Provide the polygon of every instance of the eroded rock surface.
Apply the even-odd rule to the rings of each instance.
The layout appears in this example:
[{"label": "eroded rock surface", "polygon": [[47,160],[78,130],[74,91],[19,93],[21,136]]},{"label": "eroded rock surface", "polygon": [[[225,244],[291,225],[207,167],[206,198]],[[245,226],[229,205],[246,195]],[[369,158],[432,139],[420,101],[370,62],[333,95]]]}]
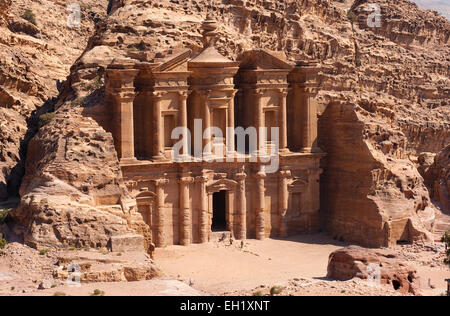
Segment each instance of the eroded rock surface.
[{"label": "eroded rock surface", "polygon": [[[46,104],[51,108],[52,98],[57,97],[61,84],[69,73],[71,65],[84,50],[87,40],[94,28],[94,22],[92,17],[106,14],[106,3],[84,0],[80,2],[82,9],[82,25],[77,28],[67,28],[67,2],[47,0],[37,2],[29,0],[12,1],[8,0],[0,0],[0,140],[1,144],[0,165],[0,200],[4,200],[12,196],[17,195],[22,175],[27,143],[35,126],[29,126],[28,122],[34,111]],[[27,9],[33,13],[35,18],[35,24],[22,18]],[[8,193],[4,190],[9,186]],[[23,150],[21,157],[19,150]]]},{"label": "eroded rock surface", "polygon": [[409,293],[416,294],[418,289],[418,279],[416,275],[416,271],[402,262],[394,252],[386,250],[370,250],[354,246],[341,249],[334,252],[330,255],[327,278],[343,281],[347,281],[356,278],[364,279],[373,282],[379,282],[382,284],[392,285],[395,290],[404,293]]},{"label": "eroded rock surface", "polygon": [[154,279],[163,275],[161,271],[146,253],[135,253],[131,252],[126,254],[119,253],[111,254],[103,254],[95,252],[89,252],[85,251],[74,254],[70,252],[65,252],[58,254],[57,264],[58,268],[54,272],[55,277],[62,280],[66,280],[75,265],[80,268],[80,281],[84,283],[103,282],[134,282]]},{"label": "eroded rock surface", "polygon": [[[67,246],[102,248],[111,246],[111,237],[131,236],[129,243],[122,242],[133,250],[144,249],[143,239],[137,239],[133,237],[136,228],[142,235],[146,235],[142,218],[135,211],[136,203],[129,195],[124,185],[111,135],[107,133],[92,120],[72,112],[58,115],[46,126],[42,128],[29,145],[26,172],[20,191],[22,198],[20,206],[11,214],[13,219],[25,227],[25,242],[34,246]],[[148,250],[151,240],[146,239],[145,244]]]},{"label": "eroded rock surface", "polygon": [[444,212],[450,215],[450,145],[435,156],[434,164],[430,166],[425,176],[427,185],[431,188],[431,195],[434,200],[438,202]]}]

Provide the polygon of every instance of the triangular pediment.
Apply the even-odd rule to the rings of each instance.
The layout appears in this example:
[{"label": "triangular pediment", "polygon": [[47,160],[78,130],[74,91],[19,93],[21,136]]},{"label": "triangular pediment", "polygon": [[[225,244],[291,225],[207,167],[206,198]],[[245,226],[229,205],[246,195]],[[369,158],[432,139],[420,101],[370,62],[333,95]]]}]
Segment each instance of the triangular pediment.
[{"label": "triangular pediment", "polygon": [[248,70],[284,70],[289,71],[293,69],[293,66],[288,63],[283,53],[281,52],[273,52],[266,50],[253,50],[245,52],[238,57],[238,61],[240,62],[240,68]]},{"label": "triangular pediment", "polygon": [[183,72],[188,71],[188,60],[190,59],[192,51],[189,49],[185,49],[180,51],[173,53],[167,56],[160,61],[158,66],[153,69],[154,72]]}]

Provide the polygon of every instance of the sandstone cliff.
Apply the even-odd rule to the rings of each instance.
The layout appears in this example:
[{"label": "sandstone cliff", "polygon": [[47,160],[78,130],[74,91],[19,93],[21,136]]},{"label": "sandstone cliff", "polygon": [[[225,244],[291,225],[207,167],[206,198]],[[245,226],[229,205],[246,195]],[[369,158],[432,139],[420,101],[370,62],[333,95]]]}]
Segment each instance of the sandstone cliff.
[{"label": "sandstone cliff", "polygon": [[[34,132],[34,127],[30,119],[35,111],[45,105],[45,111],[52,107],[52,99],[58,95],[58,88],[69,73],[72,64],[85,48],[87,40],[94,28],[95,19],[106,15],[106,4],[86,0],[79,2],[82,6],[82,25],[78,28],[67,28],[67,3],[63,1],[44,0],[37,2],[29,0],[0,0],[0,136],[1,140],[0,157],[0,201],[16,195],[22,175],[27,142]],[[23,19],[27,10],[31,13],[27,18],[33,22]],[[38,115],[43,113],[34,113]]]},{"label": "sandstone cliff", "polygon": [[[403,241],[409,242],[427,237],[433,229],[435,207],[418,169],[418,158],[422,152],[437,152],[450,143],[450,63],[448,59],[450,48],[450,22],[436,13],[423,11],[409,1],[399,0],[394,3],[383,0],[373,1],[382,7],[382,22],[379,28],[367,27],[366,1],[358,1],[351,11],[353,1],[302,0],[298,1],[237,1],[233,0],[193,1],[176,1],[111,0],[109,17],[97,23],[95,34],[91,37],[83,54],[75,63],[57,101],[58,117],[71,121],[75,111],[77,116],[74,121],[81,122],[79,115],[91,118],[108,132],[108,111],[104,108],[103,83],[102,78],[106,67],[114,58],[123,57],[146,61],[158,60],[168,52],[182,46],[197,51],[201,48],[200,24],[209,12],[221,23],[218,45],[224,55],[234,58],[245,49],[262,48],[285,52],[292,63],[302,59],[319,59],[321,63],[320,85],[320,144],[328,154],[323,166],[325,170],[322,180],[322,200],[323,226],[336,238],[376,247]],[[48,191],[46,181],[37,181],[31,188],[26,178],[22,188],[21,213],[29,215],[19,217],[27,226],[39,228],[41,221],[33,218],[31,214],[45,214],[46,206],[27,202]],[[52,160],[44,157],[39,167],[26,171],[30,180],[34,171],[45,170],[52,165]],[[71,187],[65,194],[78,187],[64,177],[57,182],[63,187]],[[53,157],[63,147],[47,146],[46,157]],[[81,197],[90,196],[90,207],[98,209],[99,203],[88,193]],[[101,160],[96,160],[97,167],[86,172],[102,170]],[[85,170],[84,161],[80,160],[75,170]],[[59,167],[65,171],[67,161],[63,161]],[[86,185],[88,191],[95,187],[89,181]],[[348,12],[353,12],[356,19],[350,20]],[[41,134],[35,142],[39,143],[45,135]],[[70,139],[72,135],[58,137]],[[29,160],[35,159],[31,153]]]},{"label": "sandstone cliff", "polygon": [[431,190],[431,196],[434,200],[438,202],[441,209],[448,214],[450,214],[450,145],[445,148],[439,153],[435,157],[434,162],[427,171],[425,175],[426,184],[428,185]]},{"label": "sandstone cliff", "polygon": [[[26,171],[21,187],[21,203],[18,209],[12,213],[13,219],[25,226],[24,237],[26,243],[35,246],[55,246],[55,245],[99,248],[112,247],[113,238],[127,238],[137,232],[133,228],[138,230],[143,236],[147,234],[141,218],[132,212],[136,206],[128,193],[123,181],[111,135],[107,133],[91,119],[83,117],[75,112],[59,113],[50,123],[42,128],[29,144]],[[151,241],[147,239],[147,248]]]}]

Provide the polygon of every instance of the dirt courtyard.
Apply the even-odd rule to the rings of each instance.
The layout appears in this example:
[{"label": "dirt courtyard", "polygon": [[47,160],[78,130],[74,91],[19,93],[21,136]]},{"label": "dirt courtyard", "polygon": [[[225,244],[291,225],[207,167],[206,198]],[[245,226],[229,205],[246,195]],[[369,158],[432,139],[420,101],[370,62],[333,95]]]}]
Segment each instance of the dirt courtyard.
[{"label": "dirt courtyard", "polygon": [[213,294],[227,294],[231,291],[244,291],[263,285],[272,286],[284,283],[293,278],[312,278],[321,279],[326,277],[328,260],[329,255],[334,251],[347,245],[333,240],[324,234],[316,235],[298,236],[283,240],[267,239],[263,241],[253,240],[247,240],[241,249],[241,243],[235,241],[230,247],[228,239],[221,243],[217,241],[201,245],[192,245],[187,247],[173,246],[161,249],[157,249],[154,255],[155,260],[165,273],[170,277],[187,282],[192,279],[196,289]]},{"label": "dirt courtyard", "polygon": [[[214,240],[208,244],[185,246],[172,246],[165,248],[157,248],[154,254],[155,263],[164,272],[161,277],[146,281],[106,283],[102,281],[95,283],[82,283],[81,288],[72,288],[62,279],[55,279],[55,269],[59,268],[56,259],[64,254],[70,257],[86,259],[88,255],[99,259],[95,263],[97,268],[106,273],[111,269],[111,262],[131,261],[136,254],[109,253],[93,249],[89,250],[51,251],[43,254],[36,250],[17,243],[9,244],[0,255],[0,295],[54,295],[58,293],[75,296],[91,295],[95,289],[103,290],[106,296],[115,295],[126,296],[131,295],[146,296],[223,295],[227,296],[268,295],[272,287],[277,286],[283,290],[279,295],[306,296],[390,296],[406,295],[395,291],[392,285],[373,286],[368,281],[357,278],[343,282],[326,279],[329,255],[336,250],[349,245],[331,239],[325,234],[298,236],[287,239],[248,240],[242,245],[240,241],[234,241],[231,245],[229,237],[219,242],[220,234],[216,234]],[[392,249],[404,263],[415,268],[419,277],[419,295],[442,296],[446,290],[446,279],[450,277],[450,268],[443,263],[445,250],[443,243],[424,243],[411,245],[399,245]],[[46,280],[51,287],[44,290],[38,290],[39,283]]]}]

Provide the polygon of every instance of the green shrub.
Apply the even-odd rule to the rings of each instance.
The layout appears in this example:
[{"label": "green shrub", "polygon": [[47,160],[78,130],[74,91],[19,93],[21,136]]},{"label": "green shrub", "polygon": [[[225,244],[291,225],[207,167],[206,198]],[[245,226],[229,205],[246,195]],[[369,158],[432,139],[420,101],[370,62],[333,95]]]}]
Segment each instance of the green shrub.
[{"label": "green shrub", "polygon": [[105,296],[105,292],[98,289],[93,290],[95,291],[89,296]]},{"label": "green shrub", "polygon": [[62,292],[56,292],[52,295],[55,297],[63,297],[67,296],[67,294]]},{"label": "green shrub", "polygon": [[262,291],[257,291],[253,293],[253,296],[256,297],[260,297],[264,296]]},{"label": "green shrub", "polygon": [[83,88],[85,91],[89,91],[91,92],[99,89],[103,87],[103,80],[101,76],[97,76],[97,77],[87,84],[83,86]]},{"label": "green shrub", "polygon": [[356,12],[350,11],[349,11],[347,15],[347,17],[350,21],[353,24],[357,22],[358,20],[358,16],[354,13]]},{"label": "green shrub", "polygon": [[48,113],[44,114],[39,117],[39,128],[41,128],[45,126],[51,122],[54,118],[56,114],[53,112]]},{"label": "green shrub", "polygon": [[4,236],[0,233],[0,250],[4,249],[7,243],[6,239],[2,237]]},{"label": "green shrub", "polygon": [[22,18],[35,25],[37,25],[36,18],[34,12],[30,9],[26,9],[23,14],[22,17]]},{"label": "green shrub", "polygon": [[7,210],[0,210],[0,224],[3,224],[5,221],[8,215],[9,211]]},{"label": "green shrub", "polygon": [[85,99],[83,96],[82,98],[78,98],[72,101],[71,104],[72,106],[76,107],[80,107],[84,105],[86,100]]},{"label": "green shrub", "polygon": [[283,288],[278,286],[275,286],[270,289],[270,295],[273,296],[282,294],[283,290]]},{"label": "green shrub", "polygon": [[447,249],[447,254],[446,252],[447,257],[444,262],[450,265],[450,231],[447,231],[442,238],[442,242],[443,242],[448,246]]},{"label": "green shrub", "polygon": [[40,250],[39,254],[42,256],[44,256],[50,252],[50,250],[48,249],[44,249]]}]

